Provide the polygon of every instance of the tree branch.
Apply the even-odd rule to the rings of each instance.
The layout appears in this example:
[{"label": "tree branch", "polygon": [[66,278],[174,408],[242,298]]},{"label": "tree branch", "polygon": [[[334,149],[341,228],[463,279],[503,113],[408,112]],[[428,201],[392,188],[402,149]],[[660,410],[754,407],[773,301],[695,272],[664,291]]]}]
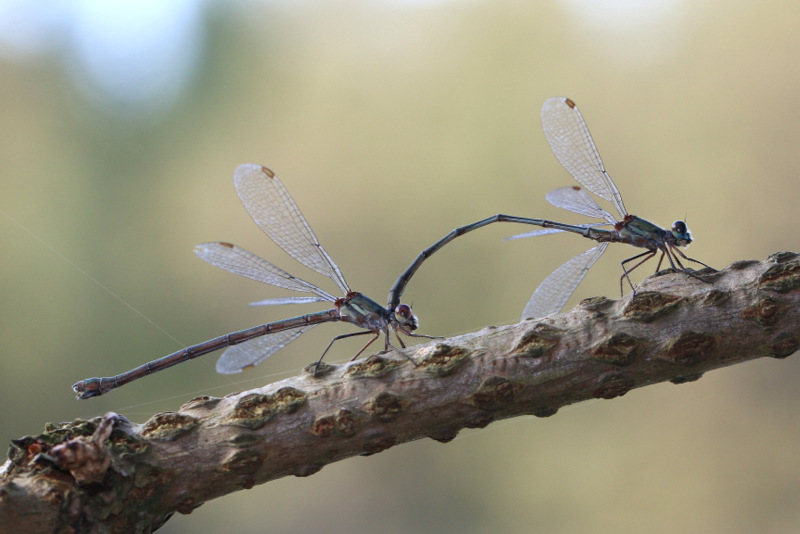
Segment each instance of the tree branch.
[{"label": "tree branch", "polygon": [[157,529],[175,512],[188,513],[207,500],[288,475],[309,476],[331,462],[357,455],[377,453],[396,445],[425,437],[447,443],[463,428],[483,427],[496,420],[528,414],[544,417],[554,415],[560,407],[591,398],[611,399],[639,387],[665,381],[678,384],[699,379],[706,371],[766,356],[784,359],[800,348],[800,257],[792,253],[777,253],[763,262],[740,261],[720,272],[698,271],[699,278],[664,271],[646,280],[634,295],[615,300],[600,298],[586,300],[570,312],[511,326],[485,328],[478,332],[336,366],[322,365],[317,379],[309,372],[259,389],[218,398],[200,397],[190,400],[177,411],[155,415],[144,424],[135,424],[116,414],[48,427],[43,435],[15,440],[0,474],[0,523],[15,532],[145,532]]}]

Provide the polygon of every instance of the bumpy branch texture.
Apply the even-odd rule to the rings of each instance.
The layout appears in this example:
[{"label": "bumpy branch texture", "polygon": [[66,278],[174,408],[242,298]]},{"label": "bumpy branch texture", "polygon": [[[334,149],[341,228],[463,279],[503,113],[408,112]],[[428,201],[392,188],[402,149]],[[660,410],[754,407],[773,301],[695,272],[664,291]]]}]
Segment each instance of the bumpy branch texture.
[{"label": "bumpy branch texture", "polygon": [[18,532],[144,532],[156,529],[175,512],[188,513],[204,501],[288,475],[310,476],[326,464],[356,455],[377,453],[393,446],[424,437],[447,443],[464,427],[483,427],[494,421],[524,414],[548,417],[564,406],[591,398],[613,399],[635,388],[665,381],[680,383],[699,379],[705,371],[765,356],[784,359],[800,347],[800,256],[781,252],[763,261],[739,261],[721,272],[699,271],[702,280],[679,273],[663,273],[646,280],[634,295],[617,300],[589,299],[568,313],[504,327],[488,327],[478,332],[406,349],[405,354],[389,353],[339,366],[325,365],[316,379],[309,372],[262,388],[221,398],[200,397],[187,402],[177,411],[155,415],[144,424],[135,424],[116,414],[47,428],[43,435],[15,440],[0,476],[0,525]]}]

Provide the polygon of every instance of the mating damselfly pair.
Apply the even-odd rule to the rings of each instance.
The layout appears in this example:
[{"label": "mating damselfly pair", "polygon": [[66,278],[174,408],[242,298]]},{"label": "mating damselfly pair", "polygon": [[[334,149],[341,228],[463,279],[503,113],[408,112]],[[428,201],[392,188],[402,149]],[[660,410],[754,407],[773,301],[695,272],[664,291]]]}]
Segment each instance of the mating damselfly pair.
[{"label": "mating damselfly pair", "polygon": [[[523,318],[539,317],[560,311],[585,275],[611,242],[625,243],[646,250],[622,262],[621,288],[625,279],[635,289],[628,273],[660,253],[657,272],[666,256],[671,269],[695,276],[682,263],[681,258],[707,267],[704,263],[686,256],[677,248],[690,244],[692,239],[684,221],[676,221],[669,230],[627,213],[620,194],[605,168],[584,120],[574,102],[567,98],[557,97],[545,101],[541,115],[546,138],[557,159],[581,186],[564,187],[548,193],[546,199],[555,206],[605,222],[573,225],[547,220],[499,214],[456,229],[423,251],[400,276],[390,291],[386,308],[360,293],[351,290],[340,270],[320,244],[311,228],[283,184],[272,171],[262,166],[249,164],[238,166],[234,176],[235,188],[247,211],[261,229],[285,252],[310,269],[331,279],[344,296],[336,297],[315,285],[295,277],[263,259],[233,244],[222,242],[200,244],[195,249],[196,254],[209,263],[244,277],[285,289],[312,295],[272,299],[252,303],[256,305],[279,305],[327,301],[334,305],[331,309],[264,324],[228,334],[185,348],[116,376],[85,379],[72,386],[82,400],[101,395],[139,378],[211,352],[228,347],[218,360],[217,371],[224,374],[236,373],[258,364],[318,324],[337,321],[350,323],[362,330],[334,337],[318,360],[314,371],[335,341],[353,336],[372,335],[371,339],[354,357],[358,357],[381,335],[385,336],[384,349],[392,348],[390,333],[394,333],[401,347],[405,345],[400,335],[428,338],[433,337],[414,333],[419,323],[409,307],[399,301],[411,278],[425,260],[457,237],[496,222],[508,222],[538,226],[544,229],[513,237],[526,237],[561,232],[576,233],[599,243],[560,266],[539,285],[524,310]],[[619,219],[601,207],[585,190],[611,203],[620,215]]]}]

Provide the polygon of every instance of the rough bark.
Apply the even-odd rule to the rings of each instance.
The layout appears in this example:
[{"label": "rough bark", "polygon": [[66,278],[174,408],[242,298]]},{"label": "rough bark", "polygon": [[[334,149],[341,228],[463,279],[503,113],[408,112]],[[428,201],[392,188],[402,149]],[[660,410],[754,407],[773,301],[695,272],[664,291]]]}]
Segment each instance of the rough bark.
[{"label": "rough bark", "polygon": [[665,271],[645,281],[635,294],[616,300],[591,298],[569,312],[511,326],[485,328],[478,332],[430,343],[337,366],[325,365],[316,378],[309,372],[259,389],[218,398],[197,397],[173,412],[159,413],[141,425],[115,414],[48,427],[42,435],[15,440],[0,474],[0,526],[14,532],[150,532],[164,523],[174,512],[188,513],[207,500],[288,475],[309,476],[331,462],[357,455],[378,453],[390,447],[424,437],[447,443],[463,428],[483,427],[494,421],[525,414],[548,417],[564,406],[591,398],[613,399],[635,388],[666,381],[678,384],[699,379],[706,371],[762,357],[786,358],[800,348],[800,256],[781,252],[762,262],[742,260],[719,272],[700,271],[697,278]]}]

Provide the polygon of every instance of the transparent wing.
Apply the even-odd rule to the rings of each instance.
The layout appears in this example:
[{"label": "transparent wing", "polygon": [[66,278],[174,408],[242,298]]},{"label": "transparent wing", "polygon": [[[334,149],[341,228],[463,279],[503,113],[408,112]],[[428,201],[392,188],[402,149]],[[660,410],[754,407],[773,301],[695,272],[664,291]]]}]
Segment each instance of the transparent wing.
[{"label": "transparent wing", "polygon": [[563,167],[581,184],[593,193],[613,204],[623,218],[627,214],[620,194],[606,170],[586,124],[577,106],[569,98],[555,97],[545,101],[541,113],[542,124],[546,138],[554,154]]},{"label": "transparent wing", "polygon": [[218,242],[200,244],[195,247],[195,253],[202,259],[216,266],[238,275],[278,287],[295,291],[317,294],[317,300],[322,300],[334,302],[336,298],[314,285],[293,276],[256,255],[231,243]]},{"label": "transparent wing", "polygon": [[287,297],[285,298],[278,298],[262,300],[249,303],[250,306],[265,306],[291,304],[302,304],[318,302],[327,300],[320,297]]},{"label": "transparent wing", "polygon": [[320,244],[304,217],[283,184],[273,172],[265,167],[245,163],[237,168],[234,175],[235,188],[247,211],[262,230],[281,248],[299,262],[311,269],[332,279],[343,293],[348,294],[350,290],[340,270]]},{"label": "transparent wing", "polygon": [[255,366],[284,347],[315,326],[315,323],[294,329],[279,332],[256,338],[228,348],[218,359],[216,367],[217,372],[221,374],[231,374],[238,373],[249,367]]},{"label": "transparent wing", "polygon": [[[515,235],[505,238],[505,240],[511,240],[530,237],[545,235],[556,233],[564,232],[565,230],[553,228],[549,228],[545,229],[542,229]],[[575,225],[575,227],[582,228],[589,228],[607,226],[609,223],[584,223],[586,224]]]},{"label": "transparent wing", "polygon": [[537,288],[523,311],[522,319],[543,317],[560,311],[586,274],[607,248],[609,242],[604,242],[574,257],[550,274]]},{"label": "transparent wing", "polygon": [[570,186],[556,189],[547,193],[546,198],[551,205],[576,213],[599,219],[604,219],[607,223],[614,224],[617,222],[616,218],[611,214],[602,208],[583,188],[576,186]]}]

